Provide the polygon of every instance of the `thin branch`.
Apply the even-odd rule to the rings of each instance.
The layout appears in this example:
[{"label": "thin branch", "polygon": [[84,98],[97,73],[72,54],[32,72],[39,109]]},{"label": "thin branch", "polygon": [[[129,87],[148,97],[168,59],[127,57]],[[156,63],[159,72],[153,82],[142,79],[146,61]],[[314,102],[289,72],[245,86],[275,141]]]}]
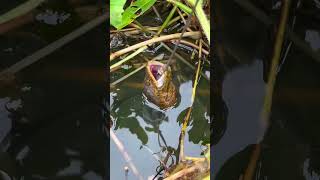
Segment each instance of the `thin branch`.
[{"label": "thin branch", "polygon": [[254,172],[255,174],[256,165],[260,155],[261,151],[261,146],[260,144],[256,144],[254,147],[254,148],[249,161],[248,166],[245,171],[243,176],[242,177],[243,180],[252,180],[253,178]]},{"label": "thin branch", "polygon": [[[198,82],[199,78],[200,70],[201,62],[201,58],[199,58],[198,67],[196,72],[196,76],[194,81],[194,85],[192,91],[192,93],[191,104],[192,102],[191,106],[193,105],[195,97],[196,91],[197,86],[199,81]],[[199,54],[201,54],[200,52]]]},{"label": "thin branch", "polygon": [[264,105],[261,117],[265,124],[268,125],[269,118],[271,110],[272,102],[272,98],[274,89],[274,85],[276,80],[277,70],[279,64],[280,56],[282,48],[284,38],[284,34],[286,29],[286,25],[288,17],[290,4],[291,0],[283,0],[283,10],[281,16],[280,23],[279,25],[275,43],[274,48],[273,56],[271,62],[272,62],[267,85],[266,89],[266,93],[264,97]]},{"label": "thin branch", "polygon": [[199,75],[200,74],[201,58],[199,58],[198,67],[196,71],[196,73],[192,90],[191,103],[191,104],[188,110],[187,114],[184,119],[183,125],[181,130],[180,141],[180,151],[179,158],[180,162],[185,159],[184,152],[184,139],[187,127],[190,117],[194,101],[197,87],[198,83]]},{"label": "thin branch", "polygon": [[[185,64],[191,68],[191,69],[195,69],[196,68],[192,65],[180,55],[177,53],[175,53],[174,56],[178,58],[180,60]],[[161,43],[168,51],[173,52],[173,51],[170,47],[165,44],[166,43],[161,42]],[[202,72],[199,73],[205,78],[205,79],[209,81],[209,78]]]},{"label": "thin branch", "polygon": [[144,46],[142,47],[136,51],[126,57],[118,62],[110,66],[110,70],[114,69],[115,68],[120,66],[121,65],[134,57],[145,50],[146,48],[147,50],[147,46]]},{"label": "thin branch", "polygon": [[[264,12],[257,8],[247,0],[234,0],[236,3],[245,9],[249,12],[259,20],[265,24],[265,25],[269,26],[274,23],[271,18],[267,16]],[[315,61],[320,62],[320,53],[313,50],[312,50],[310,46],[295,33],[291,31],[287,31],[288,37],[293,43],[305,53],[315,60]]]},{"label": "thin branch", "polygon": [[181,132],[179,140],[179,145],[180,145],[178,149],[180,149],[179,154],[179,162],[183,161],[184,159],[185,161],[184,148],[184,142],[185,136],[187,125],[189,121],[192,109],[192,107],[189,107],[186,115],[183,121],[183,125],[181,129]]},{"label": "thin branch", "polygon": [[162,23],[163,21],[160,15],[155,6],[152,6],[153,11],[154,11],[157,16],[161,21]]},{"label": "thin branch", "polygon": [[20,16],[14,19],[1,24],[0,25],[0,35],[12,30],[20,27],[33,21],[34,16],[34,12],[32,11],[31,11],[21,16]]},{"label": "thin branch", "polygon": [[[181,40],[180,43],[190,46],[197,49],[198,51],[200,48],[200,47],[193,43],[185,40]],[[206,55],[209,55],[209,52],[206,50],[202,48],[202,52]],[[176,40],[172,40],[171,42],[176,42]]]},{"label": "thin branch", "polygon": [[[179,15],[183,21],[186,26],[187,23],[183,15],[179,9],[177,9],[177,11]],[[187,31],[192,32],[192,30],[189,26],[187,29]]]},{"label": "thin branch", "polygon": [[[158,37],[156,37],[152,39],[142,42],[126,48],[113,53],[110,56],[110,61],[111,61],[116,58],[124,54],[139,48],[145,46],[158,42],[160,42],[173,39],[179,38],[181,35],[181,33],[176,33],[174,34],[166,35]],[[187,32],[183,34],[183,37],[191,37],[197,39],[200,37],[201,33],[198,31],[194,32]]]},{"label": "thin branch", "polygon": [[[181,18],[182,17],[178,16],[174,18],[169,22],[167,26],[169,26],[177,21],[181,19]],[[183,16],[187,16],[187,14],[185,13],[182,14]]]},{"label": "thin branch", "polygon": [[[270,71],[268,81],[266,88],[266,93],[264,97],[264,104],[261,115],[261,120],[265,125],[268,128],[270,125],[269,119],[271,111],[273,94],[275,81],[276,81],[277,69],[279,64],[280,58],[284,37],[284,35],[286,28],[287,18],[288,20],[289,9],[291,2],[290,0],[283,0],[282,10],[280,22],[276,38],[272,60],[271,70]],[[259,158],[261,151],[260,141],[259,144],[255,146],[254,150],[252,154],[247,168],[246,169],[243,179],[246,180],[252,180],[256,167],[257,162]],[[264,137],[260,137],[261,139]]]},{"label": "thin branch", "polygon": [[128,78],[138,72],[146,66],[146,64],[143,64],[143,65],[133,71],[117,80],[114,82],[110,84],[111,88],[112,88],[116,85]]},{"label": "thin branch", "polygon": [[[121,32],[125,33],[123,34],[136,32],[138,31],[140,34],[141,32],[139,28],[126,28],[128,29],[115,30],[111,30],[110,32],[111,34]],[[146,30],[151,31],[158,31],[160,27],[147,27],[149,26],[145,27]]]},{"label": "thin branch", "polygon": [[[122,60],[118,62],[110,67],[111,71],[115,68],[120,66],[121,64],[125,62],[142,52],[146,49],[147,49],[147,45],[142,45],[139,49]],[[173,16],[174,12],[176,11],[177,7],[175,6],[171,11],[167,17],[164,23],[162,24],[155,37],[150,40],[152,40],[156,38],[160,38],[158,36],[162,31],[163,29],[167,27],[170,20]],[[136,27],[137,28],[142,30],[142,28],[132,23],[132,25]],[[148,31],[148,29],[143,29],[146,31]],[[131,47],[130,45],[129,49]],[[111,62],[111,57],[110,60]],[[117,53],[116,51],[115,53]]]},{"label": "thin branch", "polygon": [[42,58],[50,54],[75,39],[84,34],[95,27],[106,21],[108,16],[107,13],[96,18],[84,25],[72,32],[68,34],[54,42],[32,54],[32,55],[28,56],[15,64],[1,72],[0,73],[0,78],[9,74],[14,74],[18,72],[32,64],[36,62]]},{"label": "thin branch", "polygon": [[121,153],[123,157],[128,164],[132,170],[134,174],[139,180],[143,180],[143,178],[140,174],[135,166],[132,161],[132,159],[129,155],[125,150],[124,146],[114,133],[112,129],[108,130],[110,131],[110,136],[112,140],[113,140],[116,145],[118,149]]},{"label": "thin branch", "polygon": [[26,14],[31,11],[37,7],[46,0],[30,0],[20,5],[4,14],[0,15],[0,25],[7,22],[20,16],[22,16]]}]

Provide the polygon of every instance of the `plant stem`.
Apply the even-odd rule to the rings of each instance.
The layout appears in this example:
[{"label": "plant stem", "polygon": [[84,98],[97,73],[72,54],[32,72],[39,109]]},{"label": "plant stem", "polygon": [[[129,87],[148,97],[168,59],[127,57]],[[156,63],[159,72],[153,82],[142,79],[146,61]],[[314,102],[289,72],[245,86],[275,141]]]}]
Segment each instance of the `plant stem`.
[{"label": "plant stem", "polygon": [[185,133],[190,117],[194,101],[196,92],[196,87],[197,89],[198,82],[200,71],[201,62],[201,58],[199,58],[198,67],[196,73],[196,75],[194,81],[193,90],[192,88],[191,104],[188,110],[187,114],[184,119],[183,125],[181,130],[180,141],[180,151],[179,158],[180,162],[185,159],[184,152],[184,139]]},{"label": "plant stem", "polygon": [[62,47],[73,40],[84,34],[95,27],[106,21],[106,20],[108,16],[109,15],[105,14],[98,17],[87,23],[70,33],[57,40],[45,47],[37,51],[33,54],[29,56],[28,56],[15,64],[6,69],[1,72],[0,73],[0,78],[1,80],[1,76],[8,74],[14,74],[30,65],[34,63],[53,52]]},{"label": "plant stem", "polygon": [[198,67],[197,66],[196,76],[194,81],[194,85],[192,90],[191,105],[192,107],[195,98],[196,90],[198,83],[199,76],[200,72],[199,74],[200,70],[201,62],[201,58],[199,58]]},{"label": "plant stem", "polygon": [[140,180],[143,180],[143,178],[140,174],[135,166],[132,161],[132,159],[127,152],[124,147],[123,143],[119,140],[115,134],[112,129],[107,130],[110,131],[110,136],[113,141],[116,145],[116,146],[121,153],[121,154],[132,170],[133,174],[137,176],[136,177]]},{"label": "plant stem", "polygon": [[[209,43],[210,45],[210,24],[204,11],[202,8],[203,2],[203,0],[201,0],[197,6],[195,8],[195,13],[198,19],[203,31],[204,31],[205,36],[206,36]],[[188,3],[192,5],[190,6],[195,6],[195,4],[197,0],[187,0]]]},{"label": "plant stem", "polygon": [[160,15],[155,6],[152,6],[153,11],[154,11],[157,16],[161,21],[162,23],[163,21]]},{"label": "plant stem", "polygon": [[[177,9],[177,11],[179,15],[183,21],[186,26],[187,23],[184,17],[183,16],[183,15],[179,9]],[[188,26],[187,31],[192,32],[192,31]]]},{"label": "plant stem", "polygon": [[205,36],[206,36],[209,43],[210,45],[210,24],[208,20],[204,11],[201,6],[197,6],[195,12],[197,17],[204,32]]},{"label": "plant stem", "polygon": [[174,0],[167,0],[167,2],[171,3],[177,6],[186,13],[189,14],[192,12],[192,9],[187,6],[184,4],[178,1]]},{"label": "plant stem", "polygon": [[169,22],[172,18],[177,8],[177,6],[174,6],[172,10],[170,12],[165,21],[161,26],[158,32],[157,31],[157,35],[158,37],[163,30],[165,28],[168,26]]},{"label": "plant stem", "polygon": [[[282,48],[286,26],[287,21],[289,12],[289,9],[291,2],[290,0],[283,0],[282,10],[280,22],[276,38],[272,60],[271,59],[272,63],[266,88],[266,93],[264,97],[264,103],[261,115],[261,120],[267,130],[269,126],[270,128],[270,124],[269,120],[271,111],[274,86],[276,79],[278,64],[279,66],[280,55]],[[255,147],[252,155],[251,156],[248,166],[244,174],[244,180],[252,180],[253,176],[259,156],[261,152],[260,141]],[[260,137],[261,140],[264,137]]]},{"label": "plant stem", "polygon": [[[177,53],[174,54],[174,55],[185,64],[191,68],[191,69],[195,69],[196,68],[192,65],[180,55]],[[165,44],[166,43],[161,42],[162,46],[166,48],[168,51],[172,53],[174,51],[169,47]],[[202,72],[199,73],[205,78],[205,79],[209,81],[209,78]]]},{"label": "plant stem", "polygon": [[[113,53],[110,56],[110,61],[111,61],[120,56],[124,54],[139,48],[145,46],[158,42],[166,41],[167,40],[179,38],[181,35],[181,33],[176,33],[174,34],[166,35],[158,37],[142,42],[126,48]],[[200,38],[200,32],[198,31],[194,32],[187,32],[183,34],[183,37],[190,37],[196,39]]]},{"label": "plant stem", "polygon": [[[178,16],[174,18],[168,23],[167,27],[168,26],[169,26],[180,19],[182,18],[179,16]],[[187,16],[187,14],[183,13],[183,16]]]},{"label": "plant stem", "polygon": [[[174,59],[172,59],[177,49],[179,43],[191,22],[192,16],[192,14],[195,10],[195,8],[193,8],[191,13],[188,16],[188,18],[184,27],[182,30],[180,37],[178,38],[178,42],[174,47],[173,51],[170,56],[168,62],[164,65],[163,70],[164,71],[166,71],[168,67],[169,65],[170,67],[170,65],[173,60]],[[195,5],[196,7],[197,5],[200,1],[201,0],[196,0]]]},{"label": "plant stem", "polygon": [[[298,48],[306,54],[308,55],[315,60],[315,61],[320,62],[320,53],[315,51],[311,49],[309,44],[307,43],[302,39],[294,32],[290,31],[287,31],[288,37]],[[265,25],[269,26],[274,23],[272,19],[264,13],[264,12],[257,8],[253,5],[247,0],[234,0],[238,5],[245,9],[249,12],[259,20],[265,24]]]},{"label": "plant stem", "polygon": [[128,78],[138,72],[146,66],[145,62],[143,65],[133,71],[128,74],[127,74],[114,82],[110,84],[111,87],[115,87],[114,86]]},{"label": "plant stem", "polygon": [[[180,43],[183,44],[190,46],[198,50],[201,48],[198,46],[197,45],[185,40],[181,40]],[[202,46],[202,51],[205,55],[209,55],[209,52],[207,50],[203,49],[203,48]],[[177,40],[173,40],[170,42],[174,42]]]},{"label": "plant stem", "polygon": [[11,10],[4,14],[0,15],[0,24],[2,24],[11,20],[15,18],[26,14],[34,9],[41,4],[45,0],[30,0],[26,2]]},{"label": "plant stem", "polygon": [[141,48],[129,55],[120,61],[110,66],[110,70],[111,70],[121,65],[127,61],[131,59],[137,55],[142,52],[146,49],[147,49],[147,46],[145,46]]},{"label": "plant stem", "polygon": [[[126,28],[128,29],[115,30],[111,30],[110,33],[114,33],[123,32],[124,34],[128,33],[126,34],[136,34],[140,33],[140,28]],[[160,27],[145,27],[146,31],[158,31]]]},{"label": "plant stem", "polygon": [[[135,48],[140,48],[137,51],[131,54],[124,59],[115,64],[110,67],[110,69],[112,69],[122,64],[132,58],[138,54],[142,52],[146,49],[148,44],[141,44]],[[164,28],[168,26],[168,24],[171,19],[173,15],[176,10],[177,7],[175,6],[171,11],[167,18],[158,31],[156,36],[150,40],[148,41],[152,44],[155,39],[159,38],[161,37],[158,37]],[[114,58],[119,56],[122,55],[122,54],[119,55],[116,54],[116,53],[118,53],[119,51],[118,51],[114,53],[110,55],[110,61],[114,59]],[[130,46],[130,47],[120,50],[120,53],[124,50],[125,51],[127,51],[127,52],[122,52],[123,54],[129,52],[131,50],[130,48],[133,46]],[[142,28],[135,25],[137,29],[142,29]],[[118,55],[117,56],[116,56],[112,58],[112,55],[115,54]],[[143,29],[147,31],[149,30],[147,29]],[[128,52],[127,50],[129,48],[129,50]]]}]

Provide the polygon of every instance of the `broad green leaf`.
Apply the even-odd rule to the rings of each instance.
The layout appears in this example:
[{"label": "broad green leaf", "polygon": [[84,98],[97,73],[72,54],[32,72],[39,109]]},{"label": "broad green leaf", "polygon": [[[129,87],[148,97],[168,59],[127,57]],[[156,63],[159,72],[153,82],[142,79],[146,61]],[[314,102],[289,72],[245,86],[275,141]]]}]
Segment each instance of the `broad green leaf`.
[{"label": "broad green leaf", "polygon": [[115,27],[117,27],[118,24],[121,24],[122,20],[122,14],[124,10],[123,9],[124,6],[126,2],[126,0],[111,0],[110,3],[110,24],[114,26]]},{"label": "broad green leaf", "polygon": [[121,23],[117,24],[113,24],[118,30],[121,29],[131,23],[138,17],[144,13],[150,8],[151,8],[156,1],[157,0],[138,0],[134,2],[127,8],[125,10],[122,14],[122,19]]}]

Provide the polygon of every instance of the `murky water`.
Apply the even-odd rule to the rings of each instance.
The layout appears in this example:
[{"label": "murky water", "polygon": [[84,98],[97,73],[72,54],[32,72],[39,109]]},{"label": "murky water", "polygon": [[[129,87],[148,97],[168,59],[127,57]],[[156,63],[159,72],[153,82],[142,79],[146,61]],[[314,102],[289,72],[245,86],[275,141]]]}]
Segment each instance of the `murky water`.
[{"label": "murky water", "polygon": [[[7,175],[12,178],[21,179],[104,179],[106,172],[106,164],[107,150],[103,128],[102,102],[105,97],[104,75],[104,60],[105,46],[103,38],[104,29],[102,25],[46,57],[17,74],[16,81],[11,84],[0,86],[0,178]],[[0,59],[11,60],[2,63],[0,68],[7,67],[44,46],[48,39],[57,39],[62,36],[47,37],[32,31],[27,26],[17,31],[23,33],[13,33],[9,35],[16,39],[8,38],[6,34],[2,36],[1,47]],[[23,47],[31,48],[24,51]],[[64,30],[61,34],[68,32]]]},{"label": "murky water", "polygon": [[[227,2],[219,4],[220,14],[224,20],[224,40],[223,45],[226,49],[226,55],[223,62],[226,69],[222,83],[222,99],[226,105],[224,122],[219,129],[226,130],[213,148],[215,153],[213,158],[215,179],[239,179],[248,166],[249,160],[252,154],[253,146],[260,139],[261,135],[265,134],[261,144],[262,149],[256,165],[256,172],[253,179],[319,179],[319,144],[318,121],[319,117],[318,113],[320,105],[319,97],[319,89],[320,85],[319,74],[320,63],[311,58],[293,44],[285,58],[282,53],[282,64],[278,74],[274,93],[270,128],[266,129],[264,125],[260,120],[260,114],[263,107],[263,99],[265,91],[264,66],[262,62],[270,58],[272,44],[268,38],[267,29],[254,18],[249,15],[235,3]],[[309,44],[311,48],[319,52],[319,29],[315,28],[316,23],[307,16],[297,16],[294,31]],[[234,26],[249,22],[256,29],[249,29],[244,26],[239,26],[237,38],[234,34]],[[320,11],[314,7],[310,12]],[[289,41],[285,41],[285,48],[289,45]],[[292,24],[292,18],[288,21]],[[233,24],[230,22],[238,22]]]},{"label": "murky water", "polygon": [[[134,164],[144,179],[153,178],[157,173],[157,168],[160,164],[153,154],[154,153],[160,159],[164,159],[165,152],[160,152],[167,148],[178,149],[179,137],[183,120],[187,109],[191,104],[192,85],[195,71],[184,64],[177,60],[177,68],[173,73],[173,81],[177,88],[179,96],[177,104],[173,107],[166,110],[161,110],[155,105],[149,102],[144,96],[142,92],[145,69],[144,69],[116,86],[110,93],[110,103],[113,125],[112,129],[123,144],[125,150],[131,157]],[[202,144],[210,143],[210,115],[210,104],[209,81],[202,77],[199,82],[198,91],[186,135],[185,148],[185,152],[187,156],[191,156],[200,157],[203,148]],[[117,148],[116,144],[110,139],[110,157],[111,167],[110,172],[111,174],[110,179],[123,179],[125,176],[124,166],[129,166]],[[128,179],[136,179],[133,173],[129,171]],[[118,73],[122,72],[125,74],[131,71],[122,69],[117,71]],[[117,79],[117,74],[113,73],[111,78]]]}]

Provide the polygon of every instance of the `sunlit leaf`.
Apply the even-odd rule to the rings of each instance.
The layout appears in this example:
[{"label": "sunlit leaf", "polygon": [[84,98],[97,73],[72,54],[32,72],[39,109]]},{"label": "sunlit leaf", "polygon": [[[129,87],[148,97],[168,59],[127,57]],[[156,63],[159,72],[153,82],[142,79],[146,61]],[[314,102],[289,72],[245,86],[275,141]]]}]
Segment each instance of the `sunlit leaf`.
[{"label": "sunlit leaf", "polygon": [[122,14],[124,10],[123,9],[124,6],[126,2],[126,0],[110,0],[110,24],[114,26],[115,27],[117,27],[117,25],[121,24],[122,20]]},{"label": "sunlit leaf", "polygon": [[127,8],[125,10],[122,14],[122,18],[120,23],[112,24],[112,25],[118,29],[121,29],[131,23],[138,17],[144,13],[150,8],[151,8],[156,1],[157,0],[138,0],[134,2]]}]

